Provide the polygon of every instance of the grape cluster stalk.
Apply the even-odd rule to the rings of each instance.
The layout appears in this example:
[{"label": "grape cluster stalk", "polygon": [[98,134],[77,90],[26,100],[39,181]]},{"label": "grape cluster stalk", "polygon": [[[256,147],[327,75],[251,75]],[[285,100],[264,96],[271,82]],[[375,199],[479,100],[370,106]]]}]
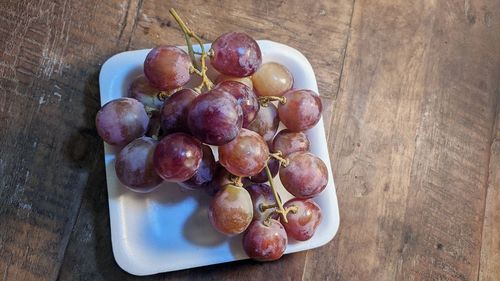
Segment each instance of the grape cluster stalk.
[{"label": "grape cluster stalk", "polygon": [[[96,128],[103,141],[121,148],[115,163],[116,174],[121,183],[134,192],[146,193],[162,187],[164,181],[174,182],[193,192],[205,191],[209,197],[208,218],[215,230],[229,236],[242,235],[243,249],[250,258],[260,261],[270,261],[278,259],[283,255],[290,240],[305,241],[312,237],[321,223],[321,207],[313,200],[327,187],[328,171],[322,159],[311,153],[307,131],[315,126],[321,118],[322,104],[318,94],[309,89],[294,88],[294,77],[286,67],[278,62],[262,62],[262,53],[257,42],[245,32],[228,32],[218,37],[207,51],[200,37],[189,28],[173,8],[170,13],[179,25],[186,40],[187,52],[173,45],[159,45],[148,52],[143,65],[143,74],[132,80],[126,97],[111,101],[103,106],[96,115]],[[283,203],[274,180],[278,176],[285,189],[294,197]],[[208,63],[220,75],[214,80],[208,76]],[[199,76],[202,82],[191,88],[187,86],[194,76]],[[194,50],[193,43],[199,45],[199,53]],[[280,123],[287,128],[278,132]],[[214,156],[213,149],[217,150],[218,160]]]}]

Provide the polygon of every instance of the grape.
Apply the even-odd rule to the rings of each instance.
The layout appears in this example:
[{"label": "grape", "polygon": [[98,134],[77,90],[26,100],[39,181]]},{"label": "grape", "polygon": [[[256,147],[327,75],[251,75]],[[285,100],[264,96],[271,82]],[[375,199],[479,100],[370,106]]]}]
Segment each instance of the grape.
[{"label": "grape", "polygon": [[119,152],[116,157],[115,166],[116,174],[118,178],[124,185],[137,192],[148,192],[153,190],[163,181],[154,169],[153,162],[153,153],[158,141],[148,137],[141,137],[132,141]]},{"label": "grape", "polygon": [[293,84],[293,77],[290,73],[287,68],[282,65],[278,63],[272,62],[264,63],[252,76],[252,82],[256,91],[259,96],[281,96],[287,91],[291,89]]},{"label": "grape", "polygon": [[152,86],[144,75],[140,75],[134,79],[128,90],[128,96],[135,99],[139,101],[146,106],[150,107],[154,109],[160,109],[163,104],[163,102],[159,97],[160,90]]},{"label": "grape", "polygon": [[199,167],[191,178],[179,184],[189,189],[195,189],[206,188],[213,178],[216,171],[217,165],[211,148],[206,145],[202,145],[202,158],[201,163]]},{"label": "grape", "polygon": [[201,143],[192,137],[184,133],[175,133],[166,136],[160,141],[155,150],[153,161],[156,171],[164,180],[174,182],[181,182],[187,180],[193,176],[201,164],[202,152]]},{"label": "grape", "polygon": [[187,125],[187,118],[189,106],[198,94],[194,90],[190,89],[183,89],[176,92],[166,100],[161,110],[161,125],[164,132],[168,134],[175,132],[189,132]]},{"label": "grape", "polygon": [[246,128],[258,133],[258,134],[262,136],[267,143],[271,142],[279,126],[279,122],[278,113],[276,106],[269,102],[267,106],[261,106],[255,118]]},{"label": "grape", "polygon": [[218,84],[224,81],[234,81],[239,82],[244,84],[248,87],[253,90],[253,85],[251,77],[235,77],[229,76],[222,74],[220,74],[216,79],[216,84]]},{"label": "grape", "polygon": [[305,241],[310,239],[314,234],[317,228],[321,221],[321,209],[313,200],[309,199],[305,199],[293,198],[285,203],[284,206],[286,208],[293,206],[297,208],[297,212],[288,212],[287,217],[288,223],[282,222],[282,223],[289,237],[299,241]]},{"label": "grape", "polygon": [[209,219],[215,229],[224,234],[231,235],[242,233],[248,226],[251,223],[253,215],[253,207],[250,195],[246,189],[229,184],[223,187],[214,197],[209,207]]},{"label": "grape", "polygon": [[211,58],[211,63],[214,68],[223,74],[236,77],[243,77],[251,75],[260,67],[262,60],[261,51],[256,41],[247,34],[239,32],[230,32],[222,35],[213,42],[211,46],[211,52],[213,52],[213,56]]},{"label": "grape", "polygon": [[242,83],[234,81],[224,81],[215,86],[220,90],[226,91],[232,95],[236,98],[243,111],[243,122],[242,126],[245,127],[254,120],[259,110],[260,105],[254,92],[248,87]]},{"label": "grape", "polygon": [[274,210],[272,207],[263,211],[259,208],[261,204],[266,205],[272,205],[276,203],[272,190],[270,186],[266,184],[254,184],[246,187],[246,188],[250,195],[254,206],[253,217],[254,220],[261,220],[261,221],[265,219],[271,215]]},{"label": "grape", "polygon": [[96,127],[98,133],[104,141],[112,145],[117,145],[121,146],[127,144],[133,140],[144,135],[147,129],[149,120],[148,116],[144,108],[143,104],[136,100],[131,98],[120,98],[106,103],[98,112],[96,116]]},{"label": "grape", "polygon": [[193,135],[200,140],[205,143],[213,145],[223,145],[233,140],[238,134],[242,126],[243,116],[242,108],[231,94],[219,89],[215,88],[207,92],[196,97],[192,102],[189,109],[187,122],[190,130]]},{"label": "grape", "polygon": [[310,146],[310,142],[305,133],[301,132],[293,132],[287,129],[284,129],[277,134],[273,140],[272,149],[273,152],[281,151],[284,157],[294,152],[301,151],[308,151]]},{"label": "grape", "polygon": [[[265,168],[258,173],[249,177],[249,178],[252,182],[259,183],[263,183],[267,181],[268,181],[268,176]],[[278,174],[280,166],[280,162],[274,158],[271,157],[268,161],[268,166],[270,170],[271,174],[273,178]]]},{"label": "grape", "polygon": [[286,104],[279,104],[278,109],[279,117],[285,126],[292,131],[304,131],[309,129],[318,123],[321,117],[322,107],[321,100],[317,94],[310,90],[292,90],[285,93],[284,96],[287,100]]},{"label": "grape", "polygon": [[301,198],[310,198],[320,193],[326,187],[328,180],[328,173],[326,165],[324,164],[322,160],[311,153],[307,152],[296,152],[288,155],[289,165],[280,169],[279,175],[282,183],[286,190],[296,197]]},{"label": "grape", "polygon": [[243,177],[254,175],[261,171],[265,166],[269,153],[268,147],[261,136],[254,132],[243,128],[235,139],[228,143],[219,147],[219,161],[228,171],[235,175]]},{"label": "grape", "polygon": [[182,86],[188,82],[190,78],[190,69],[192,65],[190,58],[187,53],[177,47],[173,46],[164,45],[152,49],[148,54],[144,62],[144,73],[145,75],[153,86],[161,90],[170,90],[178,88]]},{"label": "grape", "polygon": [[216,169],[215,174],[212,180],[208,185],[207,190],[206,188],[207,193],[211,196],[213,196],[224,186],[228,184],[233,183],[232,179],[232,175],[218,162],[216,164]]},{"label": "grape", "polygon": [[151,111],[150,114],[149,122],[147,131],[145,135],[149,137],[156,136],[158,136],[160,132],[159,133],[160,126],[161,128],[160,112],[158,111]]},{"label": "grape", "polygon": [[275,219],[271,219],[269,222],[269,226],[265,225],[263,222],[256,220],[252,222],[243,236],[243,247],[246,254],[251,258],[258,261],[271,261],[279,259],[284,253],[288,242],[288,238],[285,230],[281,223]]}]

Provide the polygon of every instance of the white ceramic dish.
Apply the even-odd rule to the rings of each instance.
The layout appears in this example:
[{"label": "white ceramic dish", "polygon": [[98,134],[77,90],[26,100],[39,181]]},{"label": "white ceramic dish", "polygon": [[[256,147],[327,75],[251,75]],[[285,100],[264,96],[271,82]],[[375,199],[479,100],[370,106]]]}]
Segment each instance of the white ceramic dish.
[{"label": "white ceramic dish", "polygon": [[[116,150],[112,146],[105,144],[105,158],[109,203],[112,245],[114,257],[121,268],[134,275],[146,275],[233,261],[247,259],[241,245],[241,235],[229,238],[217,233],[208,222],[207,207],[210,198],[203,192],[187,191],[172,183],[165,183],[154,192],[147,194],[138,194],[130,191],[119,182],[115,174],[114,161]],[[285,253],[291,253],[319,247],[329,242],[337,232],[339,225],[339,211],[323,123],[322,119],[316,126],[307,132],[311,143],[311,152],[319,156],[325,163],[328,168],[329,178],[328,186],[315,200],[322,208],[323,219],[314,236],[307,242],[290,242]],[[101,105],[125,95],[132,78],[141,73],[144,59],[149,51],[145,49],[120,53],[108,59],[102,67],[99,78]],[[264,62],[275,61],[285,65],[295,77],[294,88],[304,88],[318,91],[314,73],[310,64],[300,52],[288,46],[270,41],[258,41],[262,52]],[[292,197],[282,186],[277,176],[275,182],[284,201]]]}]

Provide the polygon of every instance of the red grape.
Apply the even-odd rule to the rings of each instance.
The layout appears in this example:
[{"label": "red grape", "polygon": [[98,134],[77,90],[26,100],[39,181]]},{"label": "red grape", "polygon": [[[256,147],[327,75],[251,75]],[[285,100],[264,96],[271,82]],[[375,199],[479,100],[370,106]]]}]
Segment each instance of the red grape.
[{"label": "red grape", "polygon": [[271,215],[275,208],[269,208],[263,211],[259,208],[261,204],[266,205],[272,205],[276,203],[272,190],[270,186],[266,184],[255,184],[245,187],[251,196],[254,208],[253,217],[254,220],[262,220],[266,219],[270,215]]},{"label": "red grape", "polygon": [[187,125],[187,118],[189,107],[192,102],[198,94],[194,90],[190,89],[183,89],[176,92],[165,101],[163,106],[161,110],[161,125],[163,130],[167,134],[175,132],[189,132]]},{"label": "red grape", "polygon": [[146,132],[148,126],[149,118],[144,108],[143,104],[136,100],[131,98],[120,98],[106,103],[98,112],[96,116],[96,127],[98,133],[104,141],[112,145],[124,145],[139,137],[143,136]]},{"label": "red grape", "polygon": [[235,139],[228,143],[219,147],[219,161],[228,171],[237,176],[245,177],[257,174],[263,169],[269,156],[269,152],[268,147],[261,136],[254,132],[243,128]]},{"label": "red grape", "polygon": [[281,96],[287,91],[291,89],[293,85],[293,77],[288,70],[282,65],[278,63],[272,62],[264,63],[252,76],[252,80],[254,87],[256,91],[259,96]]},{"label": "red grape", "polygon": [[137,192],[148,192],[153,190],[163,181],[160,176],[156,173],[153,163],[153,154],[158,141],[148,137],[141,137],[131,142],[118,153],[116,157],[115,168],[118,179],[126,186]]},{"label": "red grape", "polygon": [[201,143],[192,137],[184,133],[175,133],[166,136],[160,141],[155,150],[153,159],[155,168],[158,174],[166,181],[179,182],[185,181],[192,177],[200,166],[202,155]]},{"label": "red grape", "polygon": [[288,238],[285,230],[281,223],[275,219],[271,219],[269,222],[269,226],[265,225],[263,222],[256,220],[252,222],[243,236],[243,247],[246,254],[252,259],[260,261],[271,261],[279,259],[284,253],[288,242]]},{"label": "red grape", "polygon": [[293,206],[297,207],[297,211],[288,213],[287,216],[288,223],[282,222],[282,223],[289,237],[299,241],[305,241],[310,239],[314,234],[317,228],[321,221],[321,210],[319,206],[311,199],[307,199],[293,198],[285,203],[284,206],[286,208]]},{"label": "red grape", "polygon": [[256,115],[259,110],[260,105],[254,92],[248,87],[244,84],[236,81],[224,81],[216,85],[216,88],[228,92],[236,98],[243,111],[243,122],[242,126],[245,127],[251,122],[255,119]]},{"label": "red grape", "polygon": [[200,140],[205,143],[213,145],[223,145],[233,140],[238,134],[242,126],[243,116],[242,108],[231,94],[219,89],[215,88],[207,92],[196,97],[192,102],[189,109],[187,122],[190,130],[193,135]]},{"label": "red grape", "polygon": [[213,55],[211,58],[211,63],[214,68],[220,72],[227,75],[237,77],[243,77],[251,75],[260,67],[262,60],[261,51],[256,41],[247,34],[240,32],[230,32],[224,34],[219,37],[212,43],[211,48]]},{"label": "red grape", "polygon": [[153,86],[161,90],[170,90],[178,88],[182,86],[188,82],[190,78],[190,68],[192,65],[190,58],[187,53],[177,47],[173,46],[164,45],[152,49],[148,54],[144,62],[144,71],[145,75]]},{"label": "red grape", "polygon": [[281,168],[279,173],[281,181],[286,190],[296,197],[301,198],[310,198],[320,193],[326,187],[328,180],[328,173],[327,168],[321,159],[309,152],[296,152],[288,155],[289,165]]},{"label": "red grape", "polygon": [[305,133],[301,132],[293,132],[287,129],[284,129],[277,134],[274,138],[272,146],[272,151],[274,152],[281,151],[284,157],[294,152],[301,151],[308,151],[310,146],[310,142]]},{"label": "red grape", "polygon": [[286,104],[279,104],[278,109],[279,117],[285,126],[292,131],[305,131],[315,126],[319,121],[321,117],[322,107],[321,99],[319,97],[316,93],[310,90],[291,90],[283,94],[287,101]]},{"label": "red grape", "polygon": [[[249,178],[252,182],[259,183],[263,183],[269,181],[268,176],[266,170],[267,169],[263,169],[258,173],[256,174],[249,177]],[[267,163],[273,178],[278,174],[280,166],[280,162],[274,158],[272,156],[268,161],[268,163]]]},{"label": "red grape", "polygon": [[140,75],[134,79],[128,90],[128,96],[132,98],[136,99],[146,106],[150,107],[154,109],[160,109],[163,104],[163,100],[160,100],[159,96],[160,90],[152,86],[144,75]]},{"label": "red grape", "polygon": [[267,143],[271,142],[279,126],[279,122],[278,113],[277,109],[275,105],[270,103],[266,106],[261,106],[257,114],[256,118],[245,128],[247,128],[255,132],[262,136]]},{"label": "red grape", "polygon": [[224,81],[236,81],[244,84],[248,87],[253,90],[253,85],[251,77],[235,77],[229,76],[222,74],[220,74],[216,79],[216,84],[218,84]]},{"label": "red grape", "polygon": [[189,189],[195,189],[206,188],[213,178],[216,171],[217,165],[211,148],[206,145],[202,145],[202,154],[203,154],[200,166],[192,177],[186,181],[180,183],[180,185]]},{"label": "red grape", "polygon": [[209,219],[215,229],[224,234],[231,235],[242,233],[248,226],[251,223],[253,215],[253,207],[250,195],[246,189],[229,184],[223,187],[214,197],[209,207]]}]

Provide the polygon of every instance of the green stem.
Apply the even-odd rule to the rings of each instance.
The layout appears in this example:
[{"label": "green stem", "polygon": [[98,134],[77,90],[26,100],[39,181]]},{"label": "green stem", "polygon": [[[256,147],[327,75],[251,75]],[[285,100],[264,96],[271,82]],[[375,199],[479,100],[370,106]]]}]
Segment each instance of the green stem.
[{"label": "green stem", "polygon": [[280,214],[284,222],[287,223],[288,221],[286,217],[287,212],[285,210],[282,203],[280,198],[277,192],[272,179],[272,175],[269,168],[267,162],[265,166],[266,173],[268,177],[269,185],[270,185],[276,202],[278,209],[276,212]]}]

